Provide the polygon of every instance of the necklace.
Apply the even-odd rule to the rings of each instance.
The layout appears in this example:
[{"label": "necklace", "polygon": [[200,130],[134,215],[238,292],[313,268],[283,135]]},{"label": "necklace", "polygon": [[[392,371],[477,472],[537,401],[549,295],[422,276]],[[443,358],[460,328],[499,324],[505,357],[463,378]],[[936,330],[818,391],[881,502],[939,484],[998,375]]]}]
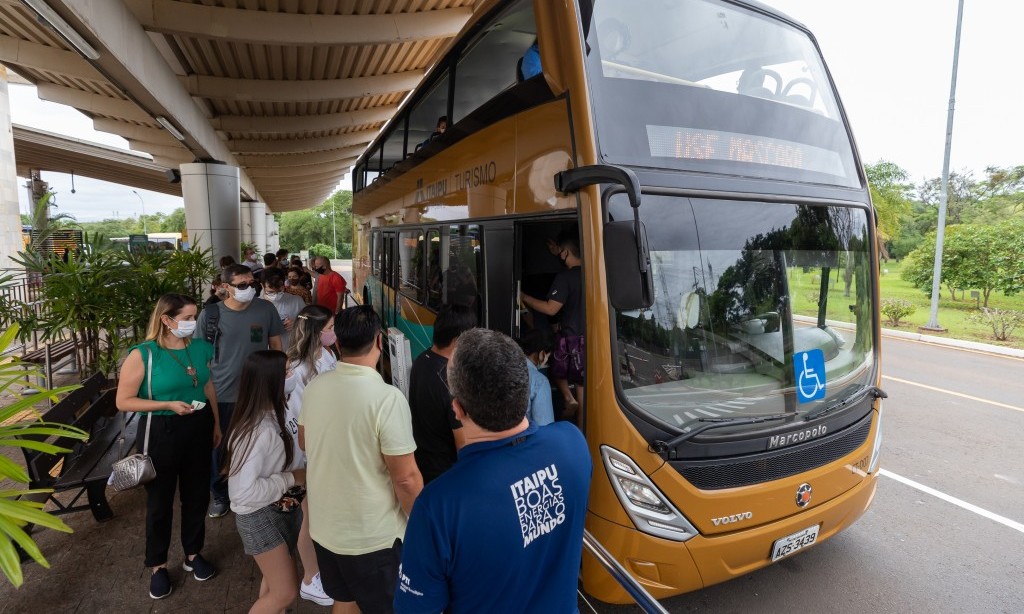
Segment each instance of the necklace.
[{"label": "necklace", "polygon": [[197,372],[193,365],[187,345],[185,345],[183,349],[185,350],[188,360],[188,364],[187,368],[168,348],[167,352],[172,359],[180,366],[184,369],[186,374],[190,376],[192,380],[194,389],[198,387],[198,381]]}]

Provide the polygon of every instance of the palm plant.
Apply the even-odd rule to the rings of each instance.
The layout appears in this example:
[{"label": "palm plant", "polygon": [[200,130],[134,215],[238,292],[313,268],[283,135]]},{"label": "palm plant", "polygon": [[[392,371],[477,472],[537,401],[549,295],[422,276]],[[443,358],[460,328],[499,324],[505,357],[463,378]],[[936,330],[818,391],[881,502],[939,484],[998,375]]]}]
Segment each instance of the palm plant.
[{"label": "palm plant", "polygon": [[66,213],[52,214],[50,210],[54,193],[47,192],[34,203],[32,214],[32,234],[29,249],[38,252],[47,242],[55,232],[61,228],[64,221],[76,221],[71,214]]},{"label": "palm plant", "polygon": [[[25,497],[53,492],[47,489],[0,488],[0,570],[16,588],[23,584],[23,575],[17,546],[40,565],[49,568],[48,562],[26,529],[31,524],[70,533],[71,529],[61,520],[44,511],[44,502],[35,501]],[[17,398],[14,402],[0,406],[0,449],[29,449],[51,454],[62,453],[67,450],[46,442],[46,438],[53,436],[66,437],[82,440],[88,439],[88,432],[63,424],[42,422],[32,405],[79,387],[74,385]],[[0,358],[0,394],[9,392],[12,386],[27,377],[37,373],[37,369],[12,357]],[[8,479],[23,484],[29,484],[28,472],[0,451],[0,481]],[[4,355],[17,335],[18,329],[16,324],[0,335],[0,356]]]}]

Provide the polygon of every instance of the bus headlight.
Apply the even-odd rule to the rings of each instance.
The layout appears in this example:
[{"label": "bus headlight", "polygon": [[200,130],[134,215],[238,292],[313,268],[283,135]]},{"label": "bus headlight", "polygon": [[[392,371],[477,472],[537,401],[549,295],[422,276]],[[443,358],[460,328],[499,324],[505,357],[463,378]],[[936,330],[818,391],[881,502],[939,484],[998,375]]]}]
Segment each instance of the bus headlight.
[{"label": "bus headlight", "polygon": [[696,529],[672,504],[628,456],[608,446],[601,446],[602,458],[614,491],[627,514],[639,531],[655,536],[675,541],[686,541],[697,535]]},{"label": "bus headlight", "polygon": [[879,399],[878,422],[877,431],[872,453],[871,459],[869,464],[868,473],[873,474],[878,468],[880,460],[880,454],[883,436],[882,424],[882,401]]}]

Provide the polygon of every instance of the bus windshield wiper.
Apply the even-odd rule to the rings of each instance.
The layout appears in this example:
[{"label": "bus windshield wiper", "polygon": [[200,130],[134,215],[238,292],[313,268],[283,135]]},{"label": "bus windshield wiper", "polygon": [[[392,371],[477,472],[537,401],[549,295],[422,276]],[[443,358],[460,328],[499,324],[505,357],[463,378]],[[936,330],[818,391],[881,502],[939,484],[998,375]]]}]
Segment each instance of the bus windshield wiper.
[{"label": "bus windshield wiper", "polygon": [[713,418],[700,418],[696,421],[703,423],[702,425],[685,432],[668,441],[657,440],[650,447],[651,451],[663,456],[667,460],[675,459],[676,454],[675,449],[681,444],[697,435],[709,430],[729,426],[747,425],[792,418],[792,414],[785,413],[751,417]]},{"label": "bus windshield wiper", "polygon": [[[843,408],[851,404],[855,399],[859,401],[863,394],[855,393],[840,401],[812,413],[807,414],[803,419],[805,422],[813,420],[835,411]],[[873,399],[886,398],[888,395],[882,389],[872,386],[867,388],[864,392],[871,394]]]}]

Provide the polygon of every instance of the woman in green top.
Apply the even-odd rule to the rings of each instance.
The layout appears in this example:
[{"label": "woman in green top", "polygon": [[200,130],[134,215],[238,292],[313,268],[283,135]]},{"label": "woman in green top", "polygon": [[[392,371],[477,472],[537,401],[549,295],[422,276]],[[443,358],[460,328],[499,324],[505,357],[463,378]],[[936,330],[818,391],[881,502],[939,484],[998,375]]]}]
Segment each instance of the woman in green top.
[{"label": "woman in green top", "polygon": [[204,545],[206,511],[209,501],[209,484],[212,460],[211,450],[219,444],[221,437],[214,386],[210,376],[209,364],[213,357],[213,346],[204,340],[191,338],[196,326],[197,307],[192,298],[178,294],[166,294],[159,299],[149,321],[146,340],[131,349],[122,366],[115,402],[120,411],[143,413],[137,430],[138,448],[142,449],[147,425],[150,421],[149,452],[157,477],[146,485],[147,501],[145,565],[151,568],[150,596],[155,599],[166,597],[172,590],[166,567],[171,538],[175,490],[181,491],[181,540],[185,556],[183,568],[201,581],[211,578],[217,570],[199,554]]}]

